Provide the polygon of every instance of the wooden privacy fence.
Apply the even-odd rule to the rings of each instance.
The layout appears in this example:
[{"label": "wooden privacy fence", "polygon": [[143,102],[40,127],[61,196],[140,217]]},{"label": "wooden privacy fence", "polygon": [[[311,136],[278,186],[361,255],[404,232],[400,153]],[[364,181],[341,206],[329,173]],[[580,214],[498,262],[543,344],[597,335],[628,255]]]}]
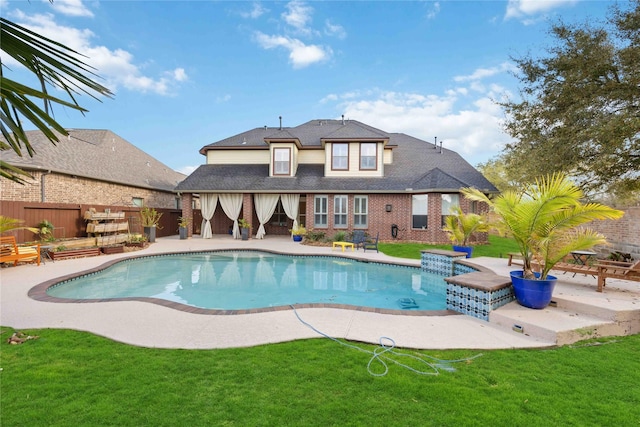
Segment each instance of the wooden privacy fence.
[{"label": "wooden privacy fence", "polygon": [[[45,219],[54,225],[53,238],[70,238],[87,236],[87,222],[84,218],[84,213],[92,208],[99,212],[103,212],[107,209],[113,212],[123,212],[128,222],[130,233],[143,233],[139,214],[140,208],[129,206],[70,204],[0,201],[0,214],[7,217],[24,220],[23,226],[35,227]],[[178,219],[182,213],[180,209],[172,209],[156,208],[157,211],[163,214],[160,220],[160,227],[157,231],[157,237],[169,236],[178,234]],[[9,233],[16,237],[17,242],[27,242],[36,240],[40,237],[29,231],[19,230]],[[193,214],[201,221],[200,210]]]}]

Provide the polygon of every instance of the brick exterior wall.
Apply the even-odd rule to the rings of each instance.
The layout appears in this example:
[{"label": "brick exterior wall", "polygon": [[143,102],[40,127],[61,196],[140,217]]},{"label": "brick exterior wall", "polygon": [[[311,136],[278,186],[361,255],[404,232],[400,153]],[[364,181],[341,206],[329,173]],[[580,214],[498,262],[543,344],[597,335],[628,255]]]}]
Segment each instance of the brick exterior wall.
[{"label": "brick exterior wall", "polygon": [[[380,240],[389,241],[399,240],[404,241],[415,241],[427,243],[450,243],[448,235],[442,230],[441,221],[441,193],[429,193],[428,198],[427,229],[412,229],[412,196],[405,194],[368,194],[369,226],[365,231],[373,238],[378,232]],[[333,199],[335,194],[327,194],[328,202],[329,228],[313,228],[314,209],[314,194],[307,194],[306,214],[307,222],[307,227],[326,232],[327,238],[339,231],[353,231],[353,217],[354,195],[348,195],[349,210],[348,221],[348,227],[338,229],[331,227],[334,204]],[[460,203],[463,210],[468,213],[471,204],[465,199],[461,199]],[[486,242],[487,238],[486,233],[480,233],[477,237],[477,242]],[[398,234],[395,239],[392,235],[392,227],[395,223],[398,227]],[[488,211],[488,207],[484,205],[480,209],[479,213]],[[391,204],[391,211],[387,213],[386,206]]]},{"label": "brick exterior wall", "polygon": [[626,213],[621,219],[617,220],[594,221],[588,225],[588,227],[605,235],[609,245],[596,248],[600,255],[606,257],[610,252],[615,250],[626,253],[630,253],[635,260],[640,259],[640,207],[630,207],[622,210]]},{"label": "brick exterior wall", "polygon": [[176,208],[176,195],[171,192],[153,190],[140,188],[54,173],[32,172],[34,179],[28,181],[24,186],[5,179],[0,180],[0,193],[3,200],[31,202],[89,204],[127,206],[132,206],[132,201],[134,197],[143,199],[145,204],[150,207],[171,209]]}]

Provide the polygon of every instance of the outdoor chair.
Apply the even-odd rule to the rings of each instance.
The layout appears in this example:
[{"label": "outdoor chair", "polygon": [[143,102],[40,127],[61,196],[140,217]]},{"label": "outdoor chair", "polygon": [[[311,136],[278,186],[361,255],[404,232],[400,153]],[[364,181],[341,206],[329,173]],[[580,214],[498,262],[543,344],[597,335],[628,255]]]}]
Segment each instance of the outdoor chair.
[{"label": "outdoor chair", "polygon": [[377,253],[378,252],[379,231],[376,236],[375,240],[366,240],[364,241],[362,246],[365,252],[366,252],[367,249],[371,250],[375,249]]},{"label": "outdoor chair", "polygon": [[36,244],[28,246],[21,246],[17,245],[16,240],[14,236],[2,236],[0,239],[0,263],[13,263],[14,266],[17,266],[18,262],[36,262],[39,267],[41,261],[40,252],[40,245]]},{"label": "outdoor chair", "polygon": [[364,230],[355,230],[353,231],[352,242],[356,249],[363,246],[363,245],[366,240],[366,238]]},{"label": "outdoor chair", "polygon": [[640,259],[634,263],[619,262],[613,261],[602,261],[595,265],[598,269],[598,284],[597,291],[601,293],[606,285],[606,279],[611,278],[634,281],[640,282]]}]

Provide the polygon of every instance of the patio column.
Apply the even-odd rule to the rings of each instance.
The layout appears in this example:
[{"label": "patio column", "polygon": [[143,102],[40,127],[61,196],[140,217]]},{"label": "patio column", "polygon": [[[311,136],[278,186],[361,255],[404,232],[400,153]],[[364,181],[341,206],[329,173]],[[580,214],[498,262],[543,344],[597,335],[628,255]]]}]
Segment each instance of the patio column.
[{"label": "patio column", "polygon": [[187,228],[188,232],[188,237],[192,237],[193,233],[193,210],[192,205],[193,197],[192,193],[182,193],[181,196],[182,213],[181,216],[190,219],[189,224]]},{"label": "patio column", "polygon": [[253,232],[257,231],[257,225],[253,222],[254,214],[253,216],[254,211],[254,207],[252,194],[248,193],[244,193],[243,196],[242,213],[242,217],[247,220],[251,224],[250,235],[250,239]]}]

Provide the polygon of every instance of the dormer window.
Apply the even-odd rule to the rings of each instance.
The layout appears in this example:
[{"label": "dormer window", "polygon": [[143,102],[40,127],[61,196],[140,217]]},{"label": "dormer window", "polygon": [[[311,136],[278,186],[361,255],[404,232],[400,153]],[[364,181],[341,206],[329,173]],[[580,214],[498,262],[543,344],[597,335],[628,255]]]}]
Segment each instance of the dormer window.
[{"label": "dormer window", "polygon": [[332,170],[348,170],[348,143],[332,143]]},{"label": "dormer window", "polygon": [[377,143],[360,143],[360,170],[377,170]]},{"label": "dormer window", "polygon": [[282,175],[291,176],[291,148],[274,148],[273,153],[274,157],[273,166],[273,175]]}]

